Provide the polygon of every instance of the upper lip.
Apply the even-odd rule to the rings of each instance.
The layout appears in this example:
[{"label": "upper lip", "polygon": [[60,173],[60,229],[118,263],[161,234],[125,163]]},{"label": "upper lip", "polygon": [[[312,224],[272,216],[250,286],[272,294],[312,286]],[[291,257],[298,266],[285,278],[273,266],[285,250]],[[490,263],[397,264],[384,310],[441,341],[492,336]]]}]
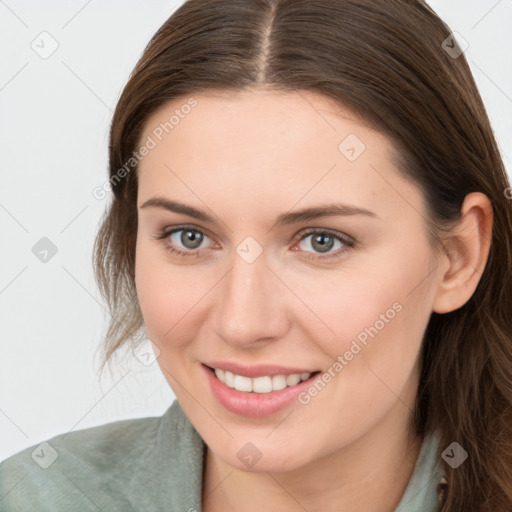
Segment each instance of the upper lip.
[{"label": "upper lip", "polygon": [[314,370],[296,367],[288,367],[269,364],[249,365],[245,365],[232,362],[216,361],[207,361],[202,363],[213,369],[221,369],[225,371],[229,371],[237,375],[253,378],[257,377],[266,376],[284,375],[308,373],[313,373],[319,370]]}]

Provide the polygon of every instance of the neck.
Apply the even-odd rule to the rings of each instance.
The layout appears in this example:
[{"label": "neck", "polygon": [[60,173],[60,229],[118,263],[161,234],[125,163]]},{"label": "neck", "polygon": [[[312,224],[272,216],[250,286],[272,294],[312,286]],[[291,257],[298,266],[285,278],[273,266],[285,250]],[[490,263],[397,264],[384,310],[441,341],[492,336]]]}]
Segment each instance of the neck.
[{"label": "neck", "polygon": [[[240,470],[228,465],[207,448],[205,459],[203,481],[203,512],[218,512],[228,510],[241,510],[248,512],[266,510],[295,511],[301,508],[310,512],[331,510],[381,512],[393,512],[405,491],[417,460],[422,440],[411,434],[410,411],[399,400],[395,407],[380,424],[349,445],[294,470],[285,472],[253,472]],[[400,416],[403,421],[396,422]]]}]

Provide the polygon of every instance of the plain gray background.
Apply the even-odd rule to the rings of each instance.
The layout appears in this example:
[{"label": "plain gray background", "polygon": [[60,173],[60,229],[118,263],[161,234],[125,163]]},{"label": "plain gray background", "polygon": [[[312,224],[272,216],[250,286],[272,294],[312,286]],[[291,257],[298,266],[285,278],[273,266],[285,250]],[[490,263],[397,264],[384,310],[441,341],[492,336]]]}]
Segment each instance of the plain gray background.
[{"label": "plain gray background", "polygon": [[[115,104],[137,60],[152,35],[182,2],[156,1],[44,1],[0,1],[0,45],[1,49],[0,86],[0,154],[2,185],[0,191],[1,244],[0,287],[1,335],[0,358],[0,460],[58,434],[128,418],[161,415],[175,398],[156,363],[145,366],[135,356],[123,363],[112,377],[98,378],[98,349],[108,319],[93,278],[91,258],[94,237],[107,201],[94,198],[92,191],[107,180],[108,130]],[[512,150],[512,64],[510,54],[512,46],[512,0],[430,0],[436,12],[469,43],[466,54],[490,116],[510,175]],[[42,263],[31,250],[44,236],[51,240],[57,251]]]}]

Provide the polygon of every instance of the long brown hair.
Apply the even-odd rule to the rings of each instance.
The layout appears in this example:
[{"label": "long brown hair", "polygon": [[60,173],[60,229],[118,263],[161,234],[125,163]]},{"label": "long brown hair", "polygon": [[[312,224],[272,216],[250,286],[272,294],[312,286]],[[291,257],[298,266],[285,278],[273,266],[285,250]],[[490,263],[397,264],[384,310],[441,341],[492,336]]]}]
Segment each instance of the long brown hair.
[{"label": "long brown hair", "polygon": [[487,263],[474,294],[463,307],[446,314],[432,313],[423,341],[421,374],[413,422],[417,435],[439,432],[440,451],[457,441],[470,455],[456,470],[442,462],[449,484],[443,511],[512,511],[512,280],[512,209],[506,193],[509,183],[486,111],[466,60],[448,27],[422,0],[189,0],[176,10],[151,39],[123,91],[116,108],[110,131],[109,167],[112,196],[94,245],[95,276],[112,314],[104,345],[103,366],[126,342],[138,343],[143,336],[143,321],[134,284],[135,243],[137,231],[137,159],[133,159],[147,117],[167,101],[209,91],[237,91],[249,87],[262,87],[279,91],[306,90],[320,93],[351,109],[391,139],[400,151],[399,170],[423,190],[428,205],[430,225],[438,241],[459,218],[464,197],[475,190],[487,195],[493,207],[494,218],[491,247]]}]

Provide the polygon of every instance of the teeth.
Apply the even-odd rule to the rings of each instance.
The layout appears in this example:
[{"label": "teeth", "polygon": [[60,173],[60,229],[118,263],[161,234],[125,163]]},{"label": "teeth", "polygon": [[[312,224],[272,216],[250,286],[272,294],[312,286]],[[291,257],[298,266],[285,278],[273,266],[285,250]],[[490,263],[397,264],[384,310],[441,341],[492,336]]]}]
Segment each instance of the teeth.
[{"label": "teeth", "polygon": [[253,391],[253,380],[250,378],[244,376],[236,375],[234,377],[234,388],[240,391],[250,392]]},{"label": "teeth", "polygon": [[215,374],[219,380],[231,388],[246,392],[263,393],[268,393],[273,391],[277,391],[289,386],[293,386],[309,378],[312,373],[293,374],[285,376],[286,375],[265,376],[254,378],[236,375],[231,372],[220,369],[215,369]]},{"label": "teeth", "polygon": [[301,380],[301,375],[295,374],[291,374],[293,375],[288,375],[286,378],[286,383],[288,386],[292,386],[298,384]]},{"label": "teeth", "polygon": [[[234,377],[233,373],[226,371],[224,373],[224,383],[231,388],[234,388]],[[220,379],[219,375],[216,376],[218,377],[220,381]]]},{"label": "teeth", "polygon": [[285,376],[283,375],[277,375],[272,377],[272,389],[275,390],[279,390],[283,389],[288,386],[287,385],[287,381]]},{"label": "teeth", "polygon": [[256,377],[258,378],[251,379],[253,383],[253,391],[256,393],[268,393],[272,391],[272,378],[268,376]]}]

